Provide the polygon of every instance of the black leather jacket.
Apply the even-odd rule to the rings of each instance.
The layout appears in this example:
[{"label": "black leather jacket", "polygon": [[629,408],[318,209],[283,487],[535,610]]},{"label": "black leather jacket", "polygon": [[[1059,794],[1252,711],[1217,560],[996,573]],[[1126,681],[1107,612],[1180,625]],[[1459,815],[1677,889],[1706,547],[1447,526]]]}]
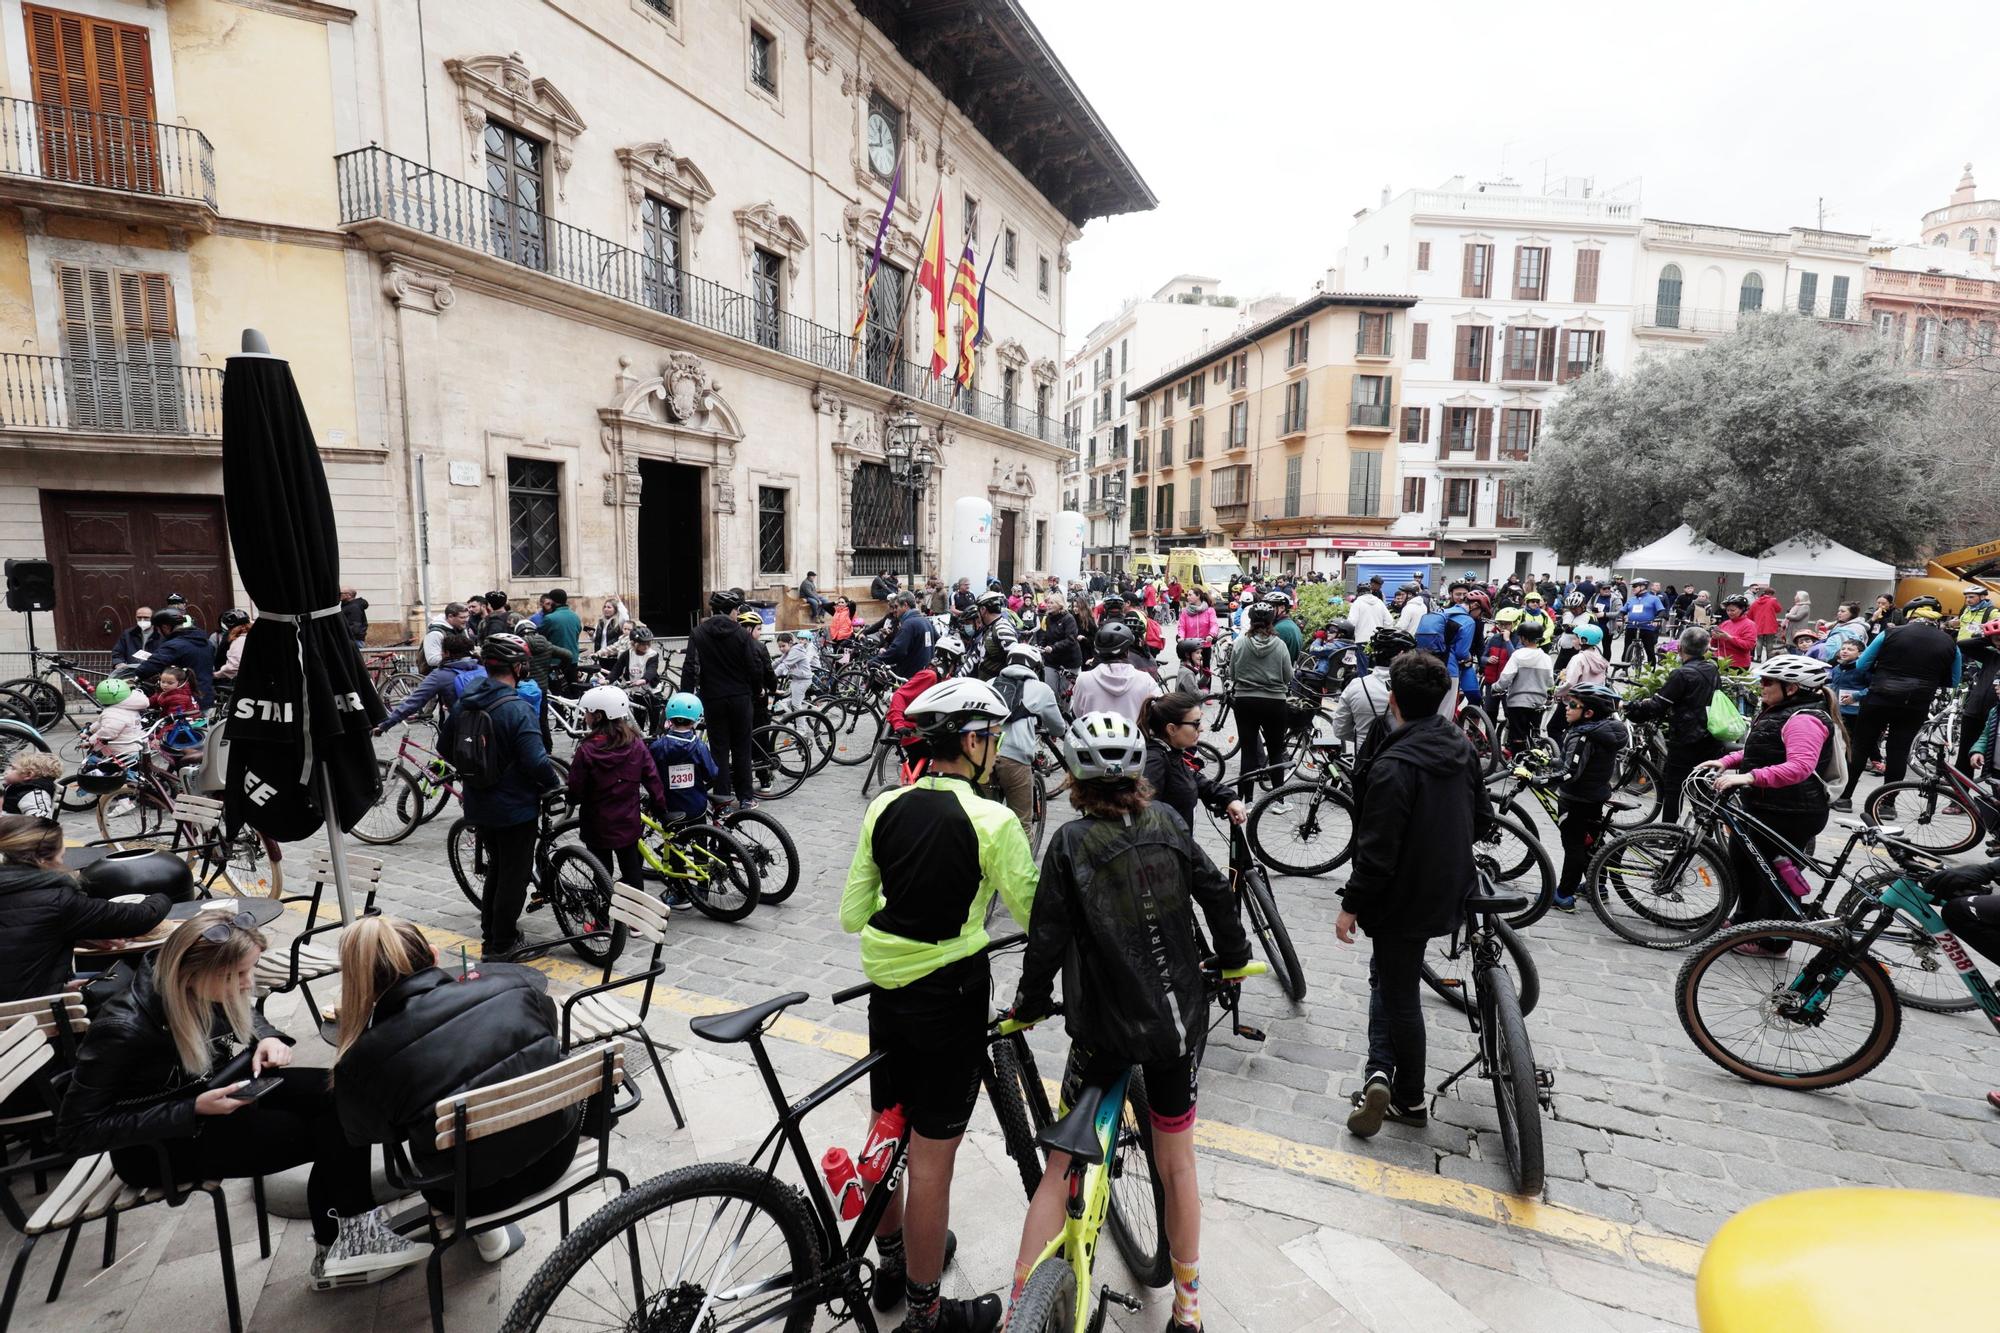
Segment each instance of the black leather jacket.
[{"label": "black leather jacket", "polygon": [[49,995],[61,990],[72,974],[72,946],[80,940],[117,938],[142,933],[162,921],[173,902],[164,894],[152,894],[139,903],[125,904],[96,899],[84,893],[71,873],[9,864],[0,866],[0,1000],[11,1001]]},{"label": "black leather jacket", "polygon": [[[75,1068],[65,1090],[58,1118],[58,1137],[67,1149],[79,1153],[103,1151],[195,1135],[203,1130],[207,1119],[196,1114],[194,1101],[207,1087],[209,1076],[189,1074],[182,1065],[165,1019],[163,999],[156,989],[153,958],[148,956],[127,973],[115,971],[99,984],[110,992],[95,1004],[91,1024],[79,1047]],[[211,1017],[211,1068],[218,1068],[233,1056],[234,1038],[220,1009]],[[293,1042],[252,1010],[252,1042],[271,1037]]]},{"label": "black leather jacket", "polygon": [[1194,908],[1200,906],[1222,967],[1237,967],[1249,960],[1251,950],[1226,878],[1193,841],[1184,822],[1157,801],[1127,821],[1086,817],[1070,822],[1055,833],[1045,851],[1030,924],[1030,936],[1014,1006],[1016,1014],[1032,1018],[1049,1012],[1055,973],[1061,968],[1066,1029],[1072,1039],[1095,1052],[1142,1062],[1191,1052],[1208,1013]]},{"label": "black leather jacket", "polygon": [[1172,750],[1158,738],[1149,736],[1147,740],[1144,776],[1154,789],[1155,799],[1173,809],[1192,831],[1195,805],[1197,801],[1214,811],[1220,811],[1239,798],[1236,791],[1188,765],[1183,754]]}]

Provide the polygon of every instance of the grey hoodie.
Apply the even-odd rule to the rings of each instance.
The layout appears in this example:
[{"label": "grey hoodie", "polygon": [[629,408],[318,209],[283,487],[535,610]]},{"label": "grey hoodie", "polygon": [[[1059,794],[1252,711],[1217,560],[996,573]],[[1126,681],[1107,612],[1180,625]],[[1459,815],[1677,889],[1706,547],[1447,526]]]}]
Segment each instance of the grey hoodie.
[{"label": "grey hoodie", "polygon": [[1239,697],[1281,699],[1285,697],[1292,670],[1291,654],[1284,641],[1275,635],[1261,636],[1252,633],[1238,637],[1232,652],[1232,675],[1235,692]]},{"label": "grey hoodie", "polygon": [[1091,712],[1106,711],[1116,713],[1137,724],[1140,711],[1145,701],[1160,693],[1160,687],[1153,678],[1125,661],[1100,664],[1083,673],[1078,679],[1072,692],[1071,713],[1079,717]]}]

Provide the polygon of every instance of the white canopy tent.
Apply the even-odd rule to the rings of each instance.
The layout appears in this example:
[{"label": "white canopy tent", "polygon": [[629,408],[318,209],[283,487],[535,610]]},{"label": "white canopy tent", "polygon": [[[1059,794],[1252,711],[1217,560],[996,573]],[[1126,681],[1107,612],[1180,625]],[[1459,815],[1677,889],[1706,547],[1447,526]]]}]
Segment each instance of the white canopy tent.
[{"label": "white canopy tent", "polygon": [[1753,558],[1728,550],[1698,536],[1689,525],[1684,524],[1660,538],[1617,559],[1613,569],[1629,574],[1684,585],[1692,583],[1700,590],[1715,592],[1726,585],[1738,585],[1754,576],[1761,566]]},{"label": "white canopy tent", "polygon": [[1871,599],[1882,592],[1894,592],[1897,571],[1892,564],[1861,554],[1810,529],[1762,553],[1756,560],[1757,577],[1773,586],[1782,601],[1789,607],[1797,590],[1807,591],[1811,599],[1813,619],[1832,621],[1839,602],[1857,602],[1865,615]]}]

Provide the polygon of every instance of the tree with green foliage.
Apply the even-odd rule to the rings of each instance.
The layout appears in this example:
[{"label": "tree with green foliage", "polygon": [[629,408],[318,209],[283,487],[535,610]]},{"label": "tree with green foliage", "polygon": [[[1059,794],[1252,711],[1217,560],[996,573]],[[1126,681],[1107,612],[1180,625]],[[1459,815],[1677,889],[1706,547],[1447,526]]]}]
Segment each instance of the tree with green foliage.
[{"label": "tree with green foliage", "polygon": [[1884,343],[1795,314],[1773,314],[1744,321],[1733,333],[1681,354],[1654,357],[1622,377],[1597,371],[1576,383],[1553,410],[1524,476],[1524,496],[1532,529],[1567,560],[1603,565],[1685,522],[1707,539],[1739,552],[1757,553],[1810,528],[1881,559],[1906,559],[1924,545],[1937,524],[1939,455],[1928,438],[1936,386],[1910,375]]}]

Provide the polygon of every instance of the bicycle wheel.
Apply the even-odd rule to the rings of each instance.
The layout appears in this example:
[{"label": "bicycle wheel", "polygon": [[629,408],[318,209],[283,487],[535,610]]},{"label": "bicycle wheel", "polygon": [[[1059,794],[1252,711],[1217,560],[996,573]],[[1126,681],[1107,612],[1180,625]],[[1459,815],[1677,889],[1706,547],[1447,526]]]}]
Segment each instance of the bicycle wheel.
[{"label": "bicycle wheel", "polygon": [[826,702],[822,710],[834,725],[834,735],[830,758],[833,764],[852,767],[866,763],[873,757],[881,727],[880,718],[863,705],[850,700],[833,699]]},{"label": "bicycle wheel", "polygon": [[586,1328],[764,1330],[807,1333],[813,1323],[820,1265],[817,1230],[800,1193],[774,1176],[740,1163],[709,1163],[674,1170],[624,1190],[579,1223],[528,1280],[502,1324],[503,1333]]},{"label": "bicycle wheel", "polygon": [[32,700],[25,694],[9,685],[0,685],[0,715],[31,727],[35,725],[37,713]]},{"label": "bicycle wheel", "polygon": [[1022,1069],[1013,1047],[1012,1038],[994,1041],[989,1047],[989,1065],[983,1072],[989,1103],[1000,1126],[1006,1151],[1017,1167],[1027,1197],[1032,1200],[1044,1173],[1045,1163],[1024,1097]]},{"label": "bicycle wheel", "polygon": [[1201,703],[1203,728],[1203,734],[1216,749],[1223,759],[1231,758],[1237,753],[1241,743],[1240,732],[1230,695],[1211,693],[1203,696]]},{"label": "bicycle wheel", "polygon": [[670,835],[674,850],[664,850],[659,859],[676,870],[670,881],[684,892],[699,911],[717,921],[734,922],[748,916],[759,903],[761,883],[752,854],[734,835],[715,825],[697,824],[676,827]]},{"label": "bicycle wheel", "polygon": [[1164,1187],[1154,1170],[1150,1106],[1142,1070],[1134,1068],[1128,1081],[1125,1105],[1110,1163],[1111,1181],[1108,1220],[1113,1239],[1132,1274],[1144,1285],[1157,1288],[1171,1280],[1171,1263],[1166,1232]]},{"label": "bicycle wheel", "polygon": [[381,772],[381,793],[350,831],[362,842],[376,846],[390,845],[402,841],[416,828],[423,799],[410,775],[401,769],[385,765]]},{"label": "bicycle wheel", "polygon": [[813,747],[805,735],[793,727],[774,723],[752,730],[751,743],[758,800],[779,800],[795,792],[815,769]]},{"label": "bicycle wheel", "polygon": [[1254,803],[1244,829],[1256,858],[1280,873],[1297,876],[1319,876],[1339,867],[1352,854],[1355,829],[1354,809],[1348,798],[1330,786],[1315,782],[1290,782],[1267,793]]},{"label": "bicycle wheel", "polygon": [[1048,815],[1048,794],[1042,774],[1031,770],[1031,813],[1027,831],[1032,851],[1038,854],[1045,834]]},{"label": "bicycle wheel", "polygon": [[1591,858],[1580,893],[1606,927],[1625,940],[1651,949],[1681,949],[1711,934],[1722,925],[1736,905],[1736,893],[1726,854],[1715,844],[1700,840],[1696,832],[1678,825],[1650,825],[1607,840]]},{"label": "bicycle wheel", "polygon": [[[1977,1002],[1967,991],[1955,967],[1930,934],[1898,913],[1871,945],[1868,952],[1887,972],[1897,996],[1905,1005],[1936,1013],[1966,1012],[1977,1007]],[[1852,886],[1835,903],[1832,914],[1843,920],[1859,920],[1864,904],[1875,901],[1874,896]]]},{"label": "bicycle wheel", "polygon": [[1484,863],[1495,882],[1507,885],[1510,891],[1528,896],[1531,902],[1524,910],[1504,920],[1517,929],[1532,925],[1548,912],[1553,900],[1556,878],[1553,864],[1542,844],[1526,827],[1509,818],[1496,816],[1489,821],[1487,829],[1474,840],[1474,858]]},{"label": "bicycle wheel", "polygon": [[901,747],[879,739],[874,745],[869,765],[863,781],[861,795],[867,799],[872,793],[898,785],[900,763],[902,752]]},{"label": "bicycle wheel", "polygon": [[[1660,777],[1652,762],[1633,752],[1617,770],[1611,799],[1615,806],[1609,812],[1609,825],[1614,829],[1632,829],[1658,820],[1661,804]],[[1615,809],[1617,803],[1630,803],[1631,809]]]},{"label": "bicycle wheel", "polygon": [[166,809],[138,788],[129,786],[118,791],[105,793],[98,798],[95,818],[101,837],[121,844],[128,841],[148,840],[160,836],[165,830]]},{"label": "bicycle wheel", "polygon": [[[1421,976],[1434,993],[1461,1012],[1466,1008],[1469,976],[1472,968],[1472,953],[1469,943],[1460,941],[1454,958],[1452,935],[1431,939],[1421,966]],[[1523,1015],[1532,1013],[1539,1001],[1540,985],[1538,968],[1521,939],[1504,921],[1496,920],[1494,924],[1497,936],[1507,954],[1511,973],[1514,977],[1520,1009]]]},{"label": "bicycle wheel", "polygon": [[541,888],[564,936],[582,936],[569,942],[571,949],[588,962],[600,965],[618,958],[625,947],[628,932],[623,925],[613,926],[609,918],[612,878],[601,862],[583,846],[558,846],[550,856],[547,877]]},{"label": "bicycle wheel", "polygon": [[405,671],[395,673],[389,676],[378,689],[378,694],[385,707],[393,708],[417,688],[425,678],[419,674]]},{"label": "bicycle wheel", "polygon": [[1985,831],[1978,810],[1941,783],[1898,782],[1883,785],[1870,795],[1862,809],[1862,817],[1869,825],[1894,825],[1903,829],[1901,840],[1938,855],[1951,855],[1970,850],[1979,843]]},{"label": "bicycle wheel", "polygon": [[446,836],[447,858],[455,880],[464,895],[476,909],[483,910],[483,885],[484,863],[478,832],[462,815],[450,827]]},{"label": "bicycle wheel", "polygon": [[1505,758],[1498,736],[1487,713],[1482,708],[1468,703],[1460,712],[1457,723],[1459,729],[1473,745],[1480,761],[1481,771],[1489,775],[1499,773]]},{"label": "bicycle wheel", "polygon": [[811,760],[808,776],[818,773],[830,760],[834,742],[834,728],[830,719],[820,712],[808,709],[788,711],[774,719],[777,723],[793,727],[806,737],[811,746]]},{"label": "bicycle wheel", "polygon": [[766,904],[781,903],[791,896],[799,883],[800,869],[797,849],[789,833],[775,817],[756,810],[738,810],[724,817],[721,824],[745,847],[755,865],[758,876],[760,901]]},{"label": "bicycle wheel", "polygon": [[1482,1041],[1486,1047],[1486,1072],[1494,1088],[1497,1118],[1504,1152],[1519,1193],[1531,1195],[1541,1192],[1544,1176],[1544,1158],[1540,1114],[1540,1084],[1520,1004],[1506,969],[1490,967],[1478,978]]},{"label": "bicycle wheel", "polygon": [[[1863,1076],[1884,1060],[1898,1037],[1901,1009],[1886,971],[1873,957],[1852,951],[1846,931],[1835,925],[1767,920],[1743,924],[1715,935],[1687,960],[1674,982],[1675,1006],[1683,1027],[1699,1051],[1728,1072],[1764,1086],[1804,1089],[1831,1087]],[[1784,956],[1736,953],[1745,944],[1783,945],[1790,951]]]},{"label": "bicycle wheel", "polygon": [[26,676],[0,682],[0,690],[15,692],[23,699],[31,711],[31,716],[26,720],[39,731],[45,734],[64,718],[66,702],[62,691],[42,678]]},{"label": "bicycle wheel", "polygon": [[1251,923],[1281,991],[1296,1005],[1301,1003],[1307,991],[1307,982],[1287,929],[1278,910],[1267,876],[1261,868],[1253,867],[1243,878],[1244,897]]},{"label": "bicycle wheel", "polygon": [[1074,1273],[1066,1257],[1059,1253],[1046,1258],[1033,1269],[1008,1324],[1009,1333],[1079,1333],[1075,1323],[1078,1296]]}]

